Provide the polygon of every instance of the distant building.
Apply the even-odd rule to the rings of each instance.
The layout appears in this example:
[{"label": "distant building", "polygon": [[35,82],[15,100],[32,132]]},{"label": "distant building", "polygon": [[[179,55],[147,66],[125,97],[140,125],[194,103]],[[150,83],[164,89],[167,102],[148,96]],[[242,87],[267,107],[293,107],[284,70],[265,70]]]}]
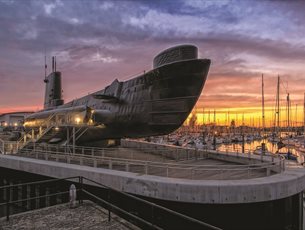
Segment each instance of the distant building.
[{"label": "distant building", "polygon": [[25,116],[29,115],[30,114],[34,112],[10,112],[12,113],[8,113],[0,114],[0,126],[4,127],[21,126],[23,123]]}]

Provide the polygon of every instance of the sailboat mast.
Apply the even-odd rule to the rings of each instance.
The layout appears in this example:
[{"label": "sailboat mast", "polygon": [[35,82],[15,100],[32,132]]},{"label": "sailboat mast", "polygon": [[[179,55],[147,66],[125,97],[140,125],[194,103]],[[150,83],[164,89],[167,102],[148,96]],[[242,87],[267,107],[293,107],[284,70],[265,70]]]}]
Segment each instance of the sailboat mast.
[{"label": "sailboat mast", "polygon": [[295,123],[294,128],[297,129],[298,125],[298,117],[297,116],[298,104],[296,104],[295,115]]},{"label": "sailboat mast", "polygon": [[265,111],[264,96],[264,77],[262,73],[262,124],[263,134],[264,136],[265,128]]},{"label": "sailboat mast", "polygon": [[305,92],[304,94],[304,98],[303,111],[303,134],[305,137]]},{"label": "sailboat mast", "polygon": [[290,103],[289,92],[287,95],[287,128],[289,132],[290,126]]},{"label": "sailboat mast", "polygon": [[280,87],[280,78],[278,74],[277,89],[276,103],[277,105],[276,104],[277,108],[277,112],[276,110],[277,116],[277,126],[279,132],[280,126],[280,108],[279,97],[280,91],[279,93]]}]

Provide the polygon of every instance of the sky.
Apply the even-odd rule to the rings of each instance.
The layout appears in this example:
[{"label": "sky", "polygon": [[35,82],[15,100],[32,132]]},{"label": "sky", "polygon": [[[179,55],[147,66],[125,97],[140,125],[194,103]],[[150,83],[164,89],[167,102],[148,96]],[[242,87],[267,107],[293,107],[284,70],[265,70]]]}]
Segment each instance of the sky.
[{"label": "sky", "polygon": [[[211,59],[212,63],[204,89],[196,107],[200,120],[207,119],[207,112],[216,110],[217,120],[224,121],[228,110],[231,115],[240,120],[243,113],[245,122],[260,122],[261,112],[261,75],[264,74],[265,82],[265,98],[267,123],[271,124],[274,113],[277,76],[281,78],[280,90],[281,106],[284,112],[286,94],[290,92],[293,119],[297,122],[303,121],[303,100],[305,89],[305,25],[305,1],[234,1],[216,0],[212,1],[188,0],[128,0],[124,1],[72,0],[0,0],[0,114],[5,112],[42,109],[44,90],[44,57],[46,52],[49,68],[52,54],[57,56],[57,69],[62,72],[63,80],[64,98],[66,102],[101,89],[110,84],[116,78],[123,81],[146,70],[151,70],[153,57],[165,48],[180,44],[193,44],[198,47],[200,57]],[[203,119],[202,115],[203,107],[206,114]]]}]

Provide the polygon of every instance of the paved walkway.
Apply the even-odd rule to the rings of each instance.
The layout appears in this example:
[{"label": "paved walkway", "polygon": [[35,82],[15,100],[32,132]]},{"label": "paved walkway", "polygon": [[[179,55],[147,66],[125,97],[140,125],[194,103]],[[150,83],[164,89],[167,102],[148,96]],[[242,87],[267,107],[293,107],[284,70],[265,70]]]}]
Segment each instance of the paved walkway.
[{"label": "paved walkway", "polygon": [[138,229],[137,227],[122,219],[112,213],[112,218],[110,222],[108,222],[108,211],[100,207],[89,201],[85,201],[82,206],[72,209],[69,208],[69,204],[64,204],[36,210],[31,211],[24,213],[14,215],[10,217],[10,221],[8,223],[5,218],[0,218],[0,230],[20,230],[18,229],[28,230],[32,229],[39,230],[66,229],[64,230],[90,230],[105,229],[123,230]]}]

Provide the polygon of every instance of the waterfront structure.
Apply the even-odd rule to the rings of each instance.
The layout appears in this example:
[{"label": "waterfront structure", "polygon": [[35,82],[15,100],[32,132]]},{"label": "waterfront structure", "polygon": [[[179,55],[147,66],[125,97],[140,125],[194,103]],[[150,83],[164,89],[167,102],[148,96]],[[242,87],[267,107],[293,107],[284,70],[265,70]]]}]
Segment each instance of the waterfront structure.
[{"label": "waterfront structure", "polygon": [[[7,183],[19,183],[20,178],[25,178],[26,172],[31,173],[31,180],[39,175],[55,178],[63,178],[81,176],[126,193],[135,195],[207,223],[225,229],[243,229],[254,230],[258,229],[283,230],[288,229],[301,230],[303,226],[303,191],[305,187],[305,174],[303,166],[293,163],[287,164],[282,156],[276,155],[257,155],[249,153],[245,154],[234,152],[221,152],[210,150],[202,150],[131,140],[122,140],[120,148],[109,148],[105,149],[84,147],[77,147],[74,154],[65,146],[37,146],[33,148],[23,149],[16,154],[10,155],[8,151],[1,155],[0,168],[3,173],[0,178]],[[113,196],[112,201],[123,205],[123,209],[129,212],[147,215],[151,213],[151,209],[134,210],[135,203],[127,201],[118,196]],[[178,229],[179,225],[170,217],[161,212],[158,218],[162,222],[172,223]],[[107,194],[101,190],[97,193],[107,199]],[[11,170],[17,170],[10,174],[14,177],[8,176]],[[17,192],[18,196],[22,196],[22,193]],[[17,178],[18,173],[23,176]]]}]

